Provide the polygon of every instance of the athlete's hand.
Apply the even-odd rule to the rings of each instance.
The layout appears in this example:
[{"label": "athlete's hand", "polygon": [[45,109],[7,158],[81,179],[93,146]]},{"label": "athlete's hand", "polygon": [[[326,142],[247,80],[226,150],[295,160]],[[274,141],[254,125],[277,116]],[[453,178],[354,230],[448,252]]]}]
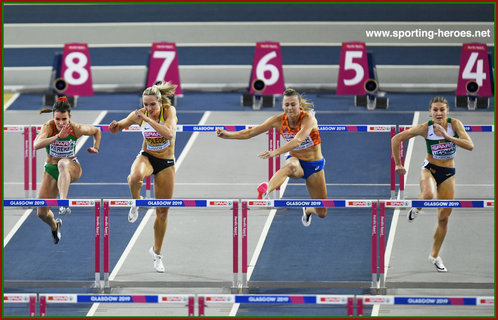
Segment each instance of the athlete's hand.
[{"label": "athlete's hand", "polygon": [[277,155],[273,152],[275,151],[265,151],[258,154],[258,158],[259,157],[263,159],[267,159],[275,156]]},{"label": "athlete's hand", "polygon": [[64,125],[61,130],[58,134],[59,138],[63,138],[67,137],[70,133],[71,131],[71,127],[70,123],[68,123]]},{"label": "athlete's hand", "polygon": [[445,137],[446,139],[447,133],[443,126],[439,125],[441,124],[434,123],[433,125],[434,129],[434,133],[439,136]]},{"label": "athlete's hand", "polygon": [[119,126],[118,122],[117,122],[114,120],[110,123],[109,128],[110,132],[113,133],[117,133],[119,130]]},{"label": "athlete's hand", "polygon": [[147,121],[148,118],[141,109],[136,109],[135,111],[135,115],[140,119],[146,121]]},{"label": "athlete's hand", "polygon": [[228,133],[226,130],[219,128],[217,128],[216,131],[217,136],[221,138],[227,138],[229,134]]},{"label": "athlete's hand", "polygon": [[395,172],[401,175],[405,175],[406,173],[406,169],[401,165],[396,165],[395,170]]},{"label": "athlete's hand", "polygon": [[95,154],[99,153],[99,149],[94,147],[90,147],[86,150],[90,153],[94,153]]}]

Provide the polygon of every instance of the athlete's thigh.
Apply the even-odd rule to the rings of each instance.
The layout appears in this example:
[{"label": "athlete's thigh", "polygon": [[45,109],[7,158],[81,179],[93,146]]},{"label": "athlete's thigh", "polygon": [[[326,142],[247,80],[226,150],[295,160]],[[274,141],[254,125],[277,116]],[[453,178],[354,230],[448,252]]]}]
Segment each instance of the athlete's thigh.
[{"label": "athlete's thigh", "polygon": [[77,180],[81,177],[82,171],[81,165],[78,163],[74,161],[69,161],[68,166],[71,179],[71,182],[73,182]]},{"label": "athlete's thigh", "polygon": [[298,179],[304,176],[304,171],[298,159],[294,157],[291,157],[284,162],[284,167],[287,166],[291,167],[295,170],[293,170],[293,174],[289,175],[289,177],[294,179]]},{"label": "athlete's thigh", "polygon": [[316,199],[326,199],[327,197],[327,190],[325,178],[324,170],[321,170],[313,174],[306,179],[306,186],[309,194],[311,198]]},{"label": "athlete's thigh", "polygon": [[157,174],[155,175],[154,180],[154,193],[156,199],[171,199],[173,195],[174,188],[175,174],[175,167],[171,166],[162,170]]},{"label": "athlete's thigh", "polygon": [[130,174],[134,174],[138,175],[143,178],[152,175],[153,171],[152,165],[147,157],[142,155],[138,155],[132,164],[131,168],[130,169]]},{"label": "athlete's thigh", "polygon": [[47,199],[57,198],[58,192],[57,181],[51,176],[46,172],[44,172],[41,183],[38,193],[38,198],[42,199],[46,198]]},{"label": "athlete's thigh", "polygon": [[454,199],[455,187],[455,176],[452,176],[444,181],[438,186],[437,191],[437,198],[440,199]]}]

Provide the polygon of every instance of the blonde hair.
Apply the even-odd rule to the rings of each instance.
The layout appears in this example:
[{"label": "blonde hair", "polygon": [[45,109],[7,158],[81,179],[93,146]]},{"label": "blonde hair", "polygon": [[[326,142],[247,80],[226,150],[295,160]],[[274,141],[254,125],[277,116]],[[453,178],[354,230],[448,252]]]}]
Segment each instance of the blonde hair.
[{"label": "blonde hair", "polygon": [[289,88],[284,91],[283,96],[297,96],[302,109],[307,112],[314,109],[314,105],[313,102],[307,99],[306,99],[294,89],[290,88]]},{"label": "blonde hair", "polygon": [[448,109],[449,111],[449,106],[448,102],[445,98],[440,96],[437,96],[432,98],[429,104],[429,111],[432,107],[432,104],[435,103],[441,103],[446,104],[446,106]]},{"label": "blonde hair", "polygon": [[171,83],[172,82],[156,81],[152,87],[148,87],[148,88],[144,90],[142,96],[148,96],[152,95],[156,96],[157,100],[161,102],[162,105],[171,105],[171,102],[168,96],[173,96],[177,87],[178,86]]}]

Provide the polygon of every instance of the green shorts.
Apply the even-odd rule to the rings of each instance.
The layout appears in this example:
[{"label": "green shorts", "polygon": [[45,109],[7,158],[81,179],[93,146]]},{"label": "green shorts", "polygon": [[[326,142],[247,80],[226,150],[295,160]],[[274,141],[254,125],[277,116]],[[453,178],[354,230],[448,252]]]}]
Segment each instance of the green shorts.
[{"label": "green shorts", "polygon": [[51,176],[57,181],[58,181],[59,174],[58,165],[54,164],[45,164],[45,172],[46,172]]}]

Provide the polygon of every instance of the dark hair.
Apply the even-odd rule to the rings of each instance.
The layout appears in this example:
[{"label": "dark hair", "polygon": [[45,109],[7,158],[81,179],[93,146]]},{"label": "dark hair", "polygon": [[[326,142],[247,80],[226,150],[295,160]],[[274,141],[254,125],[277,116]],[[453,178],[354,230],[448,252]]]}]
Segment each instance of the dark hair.
[{"label": "dark hair", "polygon": [[59,97],[52,107],[52,109],[48,108],[43,108],[45,109],[40,110],[40,114],[52,112],[52,113],[59,112],[63,113],[67,112],[69,115],[71,111],[71,106],[69,102],[66,97]]},{"label": "dark hair", "polygon": [[446,105],[449,110],[449,105],[447,100],[444,97],[438,96],[432,98],[429,104],[429,110],[432,108],[432,104],[435,103],[441,103],[446,104]]}]

